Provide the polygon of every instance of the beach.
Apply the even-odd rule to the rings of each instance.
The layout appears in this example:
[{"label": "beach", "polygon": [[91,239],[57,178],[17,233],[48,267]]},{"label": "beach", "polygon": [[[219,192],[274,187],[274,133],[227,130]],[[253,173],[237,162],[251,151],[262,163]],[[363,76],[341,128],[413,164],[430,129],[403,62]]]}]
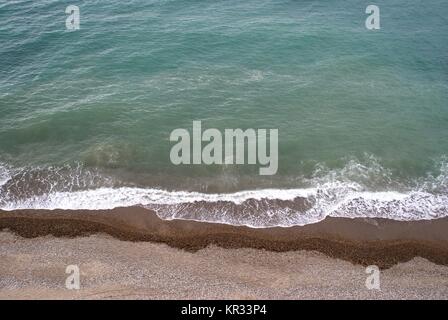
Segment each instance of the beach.
[{"label": "beach", "polygon": [[[329,219],[319,223],[302,227],[257,229],[179,220],[165,221],[141,208],[121,208],[107,212],[33,211],[1,212],[0,219],[0,275],[0,298],[17,299],[257,299],[448,299],[448,250],[446,230],[448,220],[405,222],[375,220]],[[68,290],[65,286],[67,265],[80,266],[80,290]],[[380,290],[368,290],[366,286],[366,268],[369,264],[380,267]]]},{"label": "beach", "polygon": [[306,299],[448,299],[448,45],[447,0],[399,0],[370,4],[357,1],[274,1],[268,0],[186,1],[178,0],[86,1],[70,4],[58,0],[36,1],[1,1],[0,6],[0,263],[0,299]]}]

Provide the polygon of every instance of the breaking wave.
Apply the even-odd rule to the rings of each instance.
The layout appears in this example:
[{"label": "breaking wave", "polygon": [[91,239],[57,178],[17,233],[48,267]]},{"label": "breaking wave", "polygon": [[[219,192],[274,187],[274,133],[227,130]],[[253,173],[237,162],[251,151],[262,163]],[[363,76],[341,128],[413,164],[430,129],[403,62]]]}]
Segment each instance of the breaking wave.
[{"label": "breaking wave", "polygon": [[[27,169],[15,170],[0,164],[0,209],[6,210],[27,209],[76,209],[102,210],[124,207],[138,206],[153,210],[163,219],[184,219],[259,227],[304,225],[321,221],[327,216],[353,218],[361,217],[384,218],[399,220],[421,220],[441,218],[448,216],[448,164],[443,160],[438,167],[437,174],[429,174],[406,184],[394,181],[391,171],[381,167],[375,159],[364,165],[351,159],[342,169],[332,170],[317,165],[311,177],[301,179],[307,187],[295,188],[248,190],[229,193],[206,193],[187,191],[167,190],[123,185],[94,171],[85,169],[81,166],[73,168],[69,167],[33,170]],[[373,185],[384,187],[373,190]]]}]

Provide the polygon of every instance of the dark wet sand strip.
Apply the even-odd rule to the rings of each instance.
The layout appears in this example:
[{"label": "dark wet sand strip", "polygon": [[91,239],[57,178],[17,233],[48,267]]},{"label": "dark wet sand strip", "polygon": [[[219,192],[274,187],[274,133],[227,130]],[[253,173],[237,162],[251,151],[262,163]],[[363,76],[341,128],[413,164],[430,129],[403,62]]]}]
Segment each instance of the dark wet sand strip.
[{"label": "dark wet sand strip", "polygon": [[91,211],[87,210],[66,211],[62,210],[32,210],[0,211],[0,230],[8,229],[23,237],[30,238],[48,235],[71,238],[99,233],[106,233],[118,239],[128,241],[147,241],[165,243],[173,247],[195,252],[212,244],[225,248],[253,248],[279,252],[303,250],[311,250],[320,252],[330,257],[346,260],[356,264],[367,265],[375,264],[382,268],[388,268],[400,262],[406,262],[415,257],[422,257],[437,264],[448,265],[448,219],[408,222],[402,222],[383,219],[362,219],[328,218],[318,223],[301,227],[256,229],[245,227],[181,220],[166,221],[158,218],[154,212],[141,208],[119,208],[112,210]]}]

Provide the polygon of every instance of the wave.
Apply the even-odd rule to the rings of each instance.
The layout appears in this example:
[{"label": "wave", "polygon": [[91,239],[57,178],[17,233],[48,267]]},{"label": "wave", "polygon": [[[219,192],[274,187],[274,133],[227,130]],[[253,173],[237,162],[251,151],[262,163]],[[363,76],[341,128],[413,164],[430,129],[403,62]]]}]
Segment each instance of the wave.
[{"label": "wave", "polygon": [[324,220],[326,216],[352,218],[385,218],[397,220],[422,220],[442,218],[448,216],[448,166],[445,162],[440,165],[437,176],[430,174],[416,181],[409,190],[370,190],[364,182],[378,179],[389,188],[394,184],[389,171],[381,169],[377,161],[368,165],[350,161],[340,170],[327,170],[320,165],[308,181],[309,187],[295,188],[249,190],[230,193],[205,193],[190,191],[173,191],[156,188],[147,188],[128,186],[121,186],[112,180],[82,168],[70,169],[46,170],[47,179],[53,182],[47,186],[41,181],[40,188],[32,188],[40,192],[32,192],[23,188],[24,185],[29,186],[31,180],[36,185],[39,180],[35,176],[43,176],[42,170],[30,175],[30,170],[20,170],[14,173],[5,166],[0,166],[0,208],[4,210],[29,209],[105,210],[120,207],[140,206],[155,211],[162,219],[181,219],[249,226],[257,228],[277,226],[284,227],[314,223]]},{"label": "wave", "polygon": [[352,218],[363,217],[388,218],[398,220],[416,220],[442,218],[448,215],[448,196],[419,192],[402,193],[396,192],[362,192],[354,190],[351,186],[340,185],[308,189],[269,189],[248,191],[225,194],[207,194],[194,192],[133,188],[102,188],[91,190],[68,192],[58,192],[26,199],[11,203],[4,204],[1,209],[5,210],[28,209],[106,210],[121,207],[141,206],[153,210],[163,219],[184,219],[260,227],[304,225],[321,221],[327,216]]}]

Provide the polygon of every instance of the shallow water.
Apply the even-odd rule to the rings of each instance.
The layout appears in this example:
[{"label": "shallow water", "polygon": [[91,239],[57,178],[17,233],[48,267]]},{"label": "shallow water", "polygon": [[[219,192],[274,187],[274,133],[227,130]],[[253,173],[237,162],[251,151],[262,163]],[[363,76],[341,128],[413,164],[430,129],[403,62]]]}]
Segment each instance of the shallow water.
[{"label": "shallow water", "polygon": [[[356,1],[179,1],[112,1],[80,1],[81,29],[70,33],[65,27],[67,1],[10,1],[0,4],[0,206],[5,209],[23,208],[107,208],[118,206],[141,205],[157,209],[162,217],[180,217],[258,226],[304,224],[320,220],[327,216],[379,216],[403,220],[428,219],[446,216],[448,212],[447,154],[448,150],[448,23],[448,2],[439,0],[420,1],[376,1],[381,10],[381,30],[370,31],[365,28],[365,5]],[[173,165],[170,161],[170,132],[177,128],[191,129],[193,120],[201,120],[205,128],[273,128],[279,130],[279,167],[276,176],[258,176],[259,165]]]}]

